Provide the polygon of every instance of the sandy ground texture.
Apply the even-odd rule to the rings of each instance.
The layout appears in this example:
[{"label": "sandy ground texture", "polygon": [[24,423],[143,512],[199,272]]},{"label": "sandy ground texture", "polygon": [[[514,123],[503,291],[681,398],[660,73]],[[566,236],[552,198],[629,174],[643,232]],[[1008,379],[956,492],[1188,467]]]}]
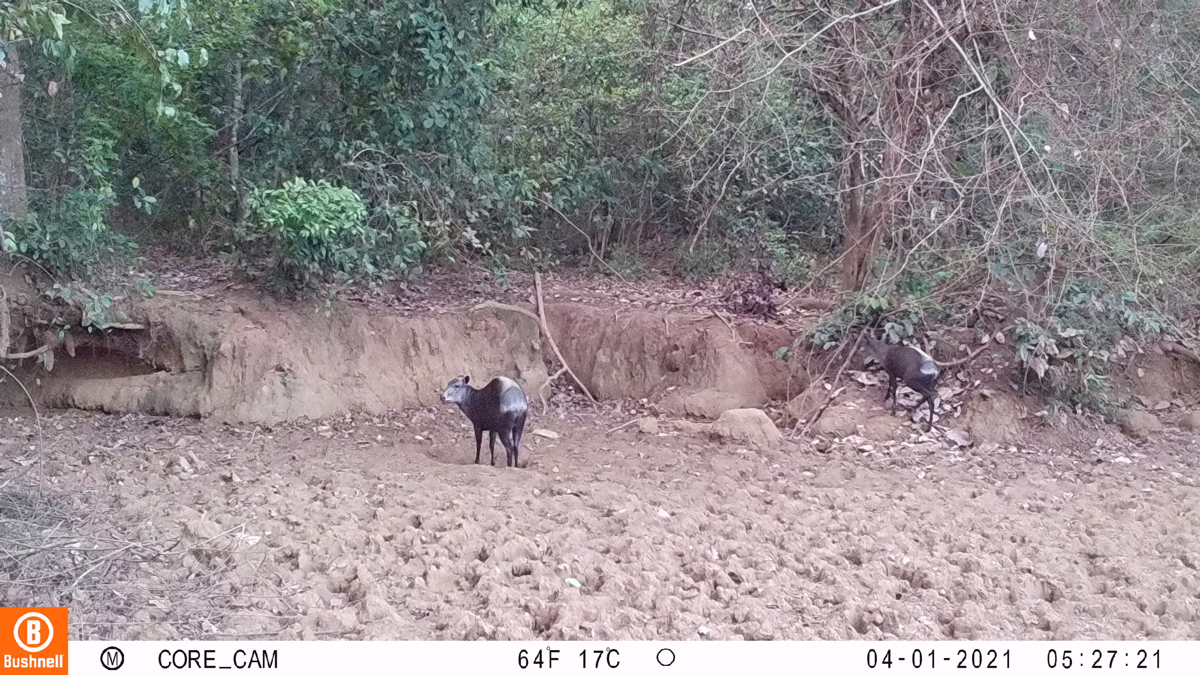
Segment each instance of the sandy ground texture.
[{"label": "sandy ground texture", "polygon": [[29,414],[12,412],[0,421],[0,600],[5,605],[61,601],[71,606],[73,638],[504,639],[1200,639],[1200,546],[1195,443],[1122,454],[1032,448],[947,450],[945,445],[902,444],[886,453],[836,446],[821,454],[806,444],[759,450],[667,433],[646,436],[633,426],[608,434],[632,413],[568,408],[531,418],[520,470],[473,465],[473,438],[459,411],[446,407],[389,416],[264,429],[227,427],[190,420],[68,412],[44,413],[40,439]]}]

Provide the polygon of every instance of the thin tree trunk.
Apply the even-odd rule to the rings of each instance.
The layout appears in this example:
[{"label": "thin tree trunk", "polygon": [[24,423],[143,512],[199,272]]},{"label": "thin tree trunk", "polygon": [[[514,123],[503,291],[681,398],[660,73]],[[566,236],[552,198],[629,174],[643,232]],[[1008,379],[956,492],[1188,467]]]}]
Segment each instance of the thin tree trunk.
[{"label": "thin tree trunk", "polygon": [[862,243],[864,232],[863,205],[865,188],[863,184],[863,176],[860,140],[856,129],[848,129],[846,133],[846,156],[843,169],[843,183],[845,190],[844,221],[844,252],[841,287],[844,292],[857,290],[863,264]]},{"label": "thin tree trunk", "polygon": [[243,112],[243,94],[242,55],[238,54],[234,61],[234,91],[229,158],[231,179],[235,198],[236,220],[239,224],[243,222],[245,217],[245,208],[244,197],[240,180],[239,151],[239,135]]},{"label": "thin tree trunk", "polygon": [[24,76],[21,71],[16,48],[9,43],[0,41],[0,47],[5,53],[5,61],[0,70],[0,247],[5,246],[3,221],[26,213],[27,200],[21,108],[21,93]]}]

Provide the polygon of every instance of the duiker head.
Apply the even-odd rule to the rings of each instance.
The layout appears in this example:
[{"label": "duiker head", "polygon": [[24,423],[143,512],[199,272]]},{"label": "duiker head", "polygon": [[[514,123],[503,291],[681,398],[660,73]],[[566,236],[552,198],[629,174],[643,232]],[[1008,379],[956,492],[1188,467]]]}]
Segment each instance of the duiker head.
[{"label": "duiker head", "polygon": [[872,357],[882,366],[883,361],[883,357],[887,350],[888,345],[884,342],[875,338],[870,332],[864,331],[864,344],[866,351],[866,355]]},{"label": "duiker head", "polygon": [[457,378],[451,381],[441,396],[442,402],[459,404],[466,401],[473,388],[469,386],[469,376],[465,375]]}]

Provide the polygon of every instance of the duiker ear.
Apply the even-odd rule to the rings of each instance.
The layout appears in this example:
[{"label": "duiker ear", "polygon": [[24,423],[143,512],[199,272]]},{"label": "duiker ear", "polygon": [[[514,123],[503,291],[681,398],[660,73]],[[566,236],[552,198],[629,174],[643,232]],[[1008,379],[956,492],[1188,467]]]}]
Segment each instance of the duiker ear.
[{"label": "duiker ear", "polygon": [[462,381],[465,385],[469,383],[469,375],[465,375],[464,377],[463,375]]}]

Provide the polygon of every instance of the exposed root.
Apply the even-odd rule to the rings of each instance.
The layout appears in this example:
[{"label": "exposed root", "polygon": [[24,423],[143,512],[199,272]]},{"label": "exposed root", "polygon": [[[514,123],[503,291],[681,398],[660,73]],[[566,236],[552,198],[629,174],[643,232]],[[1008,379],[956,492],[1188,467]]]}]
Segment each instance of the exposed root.
[{"label": "exposed root", "polygon": [[1160,348],[1165,352],[1170,354],[1174,354],[1190,360],[1195,363],[1200,364],[1200,357],[1183,345],[1172,341],[1164,340],[1159,343]]}]

